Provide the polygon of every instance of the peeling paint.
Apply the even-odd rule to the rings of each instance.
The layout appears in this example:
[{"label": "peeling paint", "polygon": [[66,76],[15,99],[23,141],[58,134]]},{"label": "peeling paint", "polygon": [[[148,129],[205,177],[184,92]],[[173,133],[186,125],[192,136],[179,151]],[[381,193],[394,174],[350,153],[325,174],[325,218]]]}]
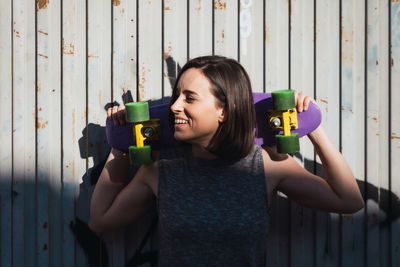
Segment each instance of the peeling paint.
[{"label": "peeling paint", "polygon": [[37,0],[37,6],[38,10],[45,9],[46,9],[49,3],[49,0]]},{"label": "peeling paint", "polygon": [[115,6],[119,6],[121,3],[121,1],[119,0],[113,0],[113,5]]},{"label": "peeling paint", "polygon": [[217,10],[225,10],[226,8],[226,2],[221,2],[221,0],[217,0],[215,1],[214,2],[214,9]]},{"label": "peeling paint", "polygon": [[70,55],[74,55],[74,51],[75,49],[74,45],[71,43],[67,45],[65,43],[64,38],[62,38],[62,53],[68,55],[66,54]]}]

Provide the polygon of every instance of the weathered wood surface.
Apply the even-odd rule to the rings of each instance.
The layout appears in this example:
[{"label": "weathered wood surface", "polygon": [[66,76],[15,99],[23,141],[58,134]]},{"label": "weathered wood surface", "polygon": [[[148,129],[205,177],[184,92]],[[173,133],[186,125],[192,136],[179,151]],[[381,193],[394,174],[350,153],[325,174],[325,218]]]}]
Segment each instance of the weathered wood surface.
[{"label": "weathered wood surface", "polygon": [[[154,209],[127,228],[98,236],[87,229],[90,196],[109,149],[105,139],[105,105],[115,100],[122,104],[124,90],[130,90],[134,100],[147,100],[152,105],[168,102],[178,72],[188,59],[201,55],[217,54],[237,59],[244,65],[250,76],[254,91],[270,91],[288,88],[301,91],[315,98],[323,113],[323,125],[336,146],[341,150],[353,171],[366,200],[366,208],[353,215],[330,214],[311,210],[288,200],[280,194],[272,205],[267,261],[268,266],[400,266],[400,182],[398,178],[400,157],[400,124],[398,107],[400,99],[400,5],[398,1],[374,0],[338,0],[302,1],[210,0],[94,1],[0,0],[0,187],[1,226],[0,243],[0,266],[127,266],[155,216]],[[310,171],[323,176],[321,163],[309,141],[305,137],[301,142],[301,153],[294,155],[297,161]],[[142,252],[157,249],[157,235],[153,234]]]}]

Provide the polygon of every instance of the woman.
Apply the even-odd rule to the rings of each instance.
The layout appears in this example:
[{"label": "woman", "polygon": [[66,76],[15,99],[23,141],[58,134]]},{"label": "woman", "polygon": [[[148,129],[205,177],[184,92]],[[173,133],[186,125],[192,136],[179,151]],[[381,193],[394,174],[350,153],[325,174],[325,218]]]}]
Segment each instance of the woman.
[{"label": "woman", "polygon": [[[363,209],[364,203],[351,170],[343,157],[330,140],[321,126],[308,135],[314,146],[323,164],[326,180],[303,169],[291,156],[278,154],[273,147],[254,146],[255,113],[249,77],[244,69],[237,61],[217,56],[210,56],[192,59],[182,69],[174,86],[169,108],[169,117],[175,138],[181,144],[176,148],[154,154],[155,162],[140,168],[130,183],[125,186],[124,179],[128,161],[127,155],[120,151],[112,149],[95,189],[91,200],[90,227],[95,231],[105,231],[126,225],[139,217],[156,201],[159,219],[160,244],[159,265],[183,266],[196,265],[258,266],[264,265],[270,204],[278,189],[290,198],[308,207],[332,212],[351,213]],[[108,116],[113,118],[115,124],[124,124],[125,107],[115,107],[108,110]],[[296,92],[296,104],[299,112],[307,109],[312,98]]]}]

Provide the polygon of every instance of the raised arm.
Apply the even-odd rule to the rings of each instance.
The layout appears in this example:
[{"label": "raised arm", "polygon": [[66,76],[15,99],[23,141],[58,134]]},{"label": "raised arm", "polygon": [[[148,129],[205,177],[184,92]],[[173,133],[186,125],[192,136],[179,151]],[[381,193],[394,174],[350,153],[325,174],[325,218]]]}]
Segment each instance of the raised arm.
[{"label": "raised arm", "polygon": [[[267,183],[271,187],[269,191],[274,191],[278,190],[284,193],[290,198],[304,205],[309,207],[332,212],[343,213],[352,213],[357,211],[364,207],[364,202],[356,181],[352,172],[349,166],[342,155],[329,138],[321,125],[318,128],[308,135],[313,144],[322,163],[325,175],[324,179],[309,172],[302,167],[291,157],[287,155],[279,155],[274,148],[268,148],[264,150],[264,163],[266,174]],[[312,99],[300,93],[296,94],[296,100],[298,111],[301,112],[307,109],[309,103]]]},{"label": "raised arm", "polygon": [[[126,172],[129,164],[128,155],[116,149],[112,148],[95,188],[91,199],[89,227],[96,232],[101,232],[117,228],[128,224],[139,217],[153,205],[155,196],[151,188],[146,181],[153,179],[158,175],[157,162],[141,167],[129,184],[125,186],[125,182]],[[113,110],[109,109],[107,113],[109,117],[113,118],[115,124],[124,124],[124,107],[114,107]]]}]

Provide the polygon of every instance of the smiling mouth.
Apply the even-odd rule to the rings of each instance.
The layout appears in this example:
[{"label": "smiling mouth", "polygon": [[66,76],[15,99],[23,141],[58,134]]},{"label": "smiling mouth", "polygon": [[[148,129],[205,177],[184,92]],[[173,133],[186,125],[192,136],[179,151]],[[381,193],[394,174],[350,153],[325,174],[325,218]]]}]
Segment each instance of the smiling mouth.
[{"label": "smiling mouth", "polygon": [[175,119],[175,124],[188,124],[188,121],[187,120],[179,119]]}]

